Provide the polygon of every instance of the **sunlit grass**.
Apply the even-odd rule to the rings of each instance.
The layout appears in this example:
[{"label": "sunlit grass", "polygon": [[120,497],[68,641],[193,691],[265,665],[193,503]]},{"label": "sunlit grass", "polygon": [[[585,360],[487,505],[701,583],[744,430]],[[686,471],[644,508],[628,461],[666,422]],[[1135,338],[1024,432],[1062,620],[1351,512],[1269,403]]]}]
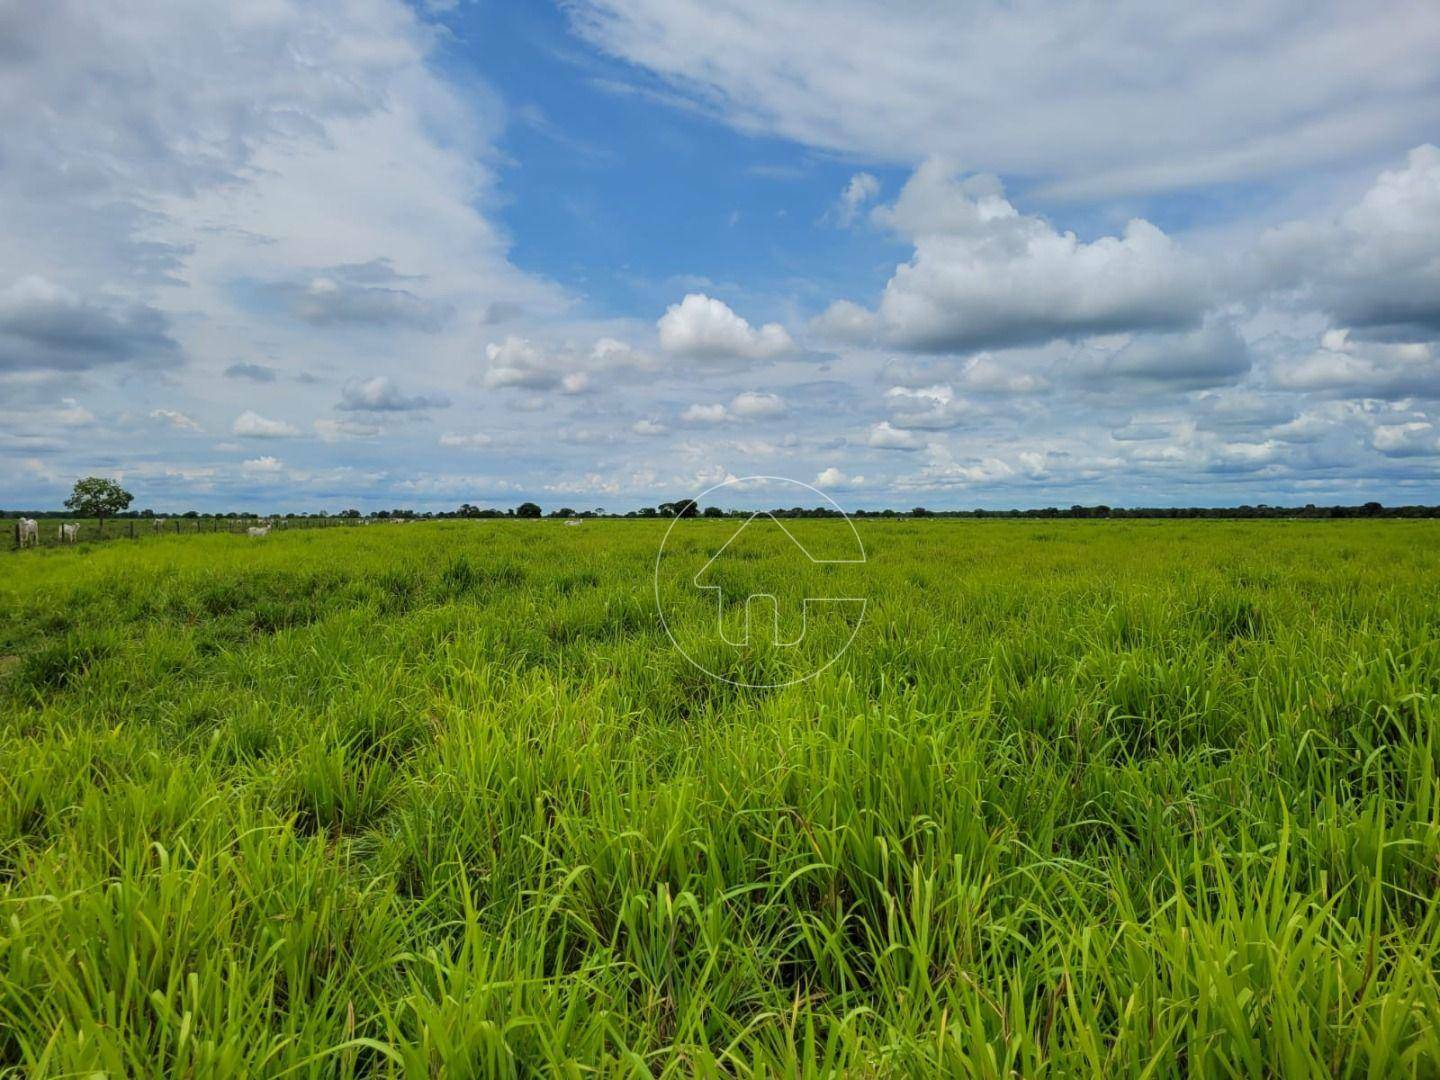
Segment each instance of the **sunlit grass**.
[{"label": "sunlit grass", "polygon": [[[22,1075],[674,1074],[679,1075],[1433,1075],[1440,1070],[1440,745],[1440,527],[1430,522],[865,522],[867,614],[851,648],[816,680],[753,690],[703,676],[673,648],[656,615],[653,571],[664,522],[430,523],[246,536],[174,536],[0,555],[0,1061]],[[679,523],[697,553],[721,545],[734,522]],[[773,670],[774,642],[719,658],[743,673]],[[696,600],[676,631],[699,648],[712,610]],[[731,569],[736,589],[765,580],[766,557]]]}]

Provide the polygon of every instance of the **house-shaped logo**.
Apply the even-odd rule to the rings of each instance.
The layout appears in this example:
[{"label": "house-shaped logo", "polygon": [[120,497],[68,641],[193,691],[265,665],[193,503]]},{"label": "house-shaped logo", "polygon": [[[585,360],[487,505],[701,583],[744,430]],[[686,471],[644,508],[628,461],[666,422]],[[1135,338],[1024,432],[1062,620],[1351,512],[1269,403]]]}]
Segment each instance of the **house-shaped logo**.
[{"label": "house-shaped logo", "polygon": [[[695,667],[716,679],[739,686],[775,688],[809,680],[833,665],[855,641],[867,607],[862,566],[868,560],[858,530],[833,499],[808,484],[782,477],[731,477],[687,502],[693,514],[674,518],[662,539],[655,563],[655,596],[661,624],[673,646]],[[737,517],[734,505],[760,502],[796,508],[793,512],[757,510]],[[703,517],[693,512],[702,504],[708,511]]]},{"label": "house-shaped logo", "polygon": [[793,648],[802,642],[809,627],[812,605],[831,604],[859,605],[854,612],[855,625],[863,617],[866,601],[865,597],[802,597],[799,602],[798,627],[792,624],[789,630],[782,629],[781,602],[773,592],[750,592],[743,601],[744,618],[742,631],[737,635],[732,627],[727,628],[725,614],[727,607],[739,603],[738,598],[725,595],[725,584],[718,582],[717,566],[723,566],[727,555],[739,545],[748,530],[758,531],[774,528],[784,537],[781,547],[798,559],[814,564],[858,564],[866,561],[862,546],[852,558],[818,558],[781,521],[769,512],[761,511],[750,515],[694,576],[693,583],[697,589],[713,592],[718,636],[729,645],[743,648],[751,645],[751,629],[764,621],[770,628],[769,638],[776,646]]}]

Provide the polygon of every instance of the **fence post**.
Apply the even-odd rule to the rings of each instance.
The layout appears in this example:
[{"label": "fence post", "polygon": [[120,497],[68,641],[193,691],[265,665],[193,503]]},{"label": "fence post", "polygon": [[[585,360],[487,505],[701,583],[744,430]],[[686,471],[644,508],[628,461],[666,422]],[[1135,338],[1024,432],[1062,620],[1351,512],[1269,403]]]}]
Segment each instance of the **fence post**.
[{"label": "fence post", "polygon": [[135,536],[135,524],[134,519],[130,519],[128,523],[128,528],[129,538],[133,540]]},{"label": "fence post", "polygon": [[21,536],[19,519],[17,517],[14,527],[15,546],[18,550],[21,545]]}]

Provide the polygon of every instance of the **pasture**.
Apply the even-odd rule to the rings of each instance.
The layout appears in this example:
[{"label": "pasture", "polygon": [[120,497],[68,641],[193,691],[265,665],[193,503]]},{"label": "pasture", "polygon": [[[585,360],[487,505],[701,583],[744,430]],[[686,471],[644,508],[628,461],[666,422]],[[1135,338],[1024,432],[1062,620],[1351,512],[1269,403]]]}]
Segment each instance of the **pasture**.
[{"label": "pasture", "polygon": [[[162,536],[227,532],[240,533],[260,523],[260,518],[111,517],[102,523],[98,519],[68,516],[35,518],[37,527],[36,547],[56,546],[65,543],[58,534],[61,526],[74,526],[76,541],[145,540]],[[306,528],[353,527],[361,522],[337,517],[306,517],[288,518],[279,517],[272,520],[276,531]],[[21,548],[22,516],[0,519],[0,550]]]},{"label": "pasture", "polygon": [[[704,645],[705,603],[679,604],[675,634],[740,680],[703,675],[672,644],[656,614],[655,556],[668,521],[453,521],[380,528],[185,535],[0,554],[0,1068],[22,1075],[202,1076],[507,1075],[1435,1075],[1440,1069],[1440,522],[861,521],[868,606],[850,649],[813,681],[749,689],[785,659],[773,641]],[[735,522],[677,522],[678,552],[720,548]],[[732,592],[762,584],[779,543],[728,571]]]}]

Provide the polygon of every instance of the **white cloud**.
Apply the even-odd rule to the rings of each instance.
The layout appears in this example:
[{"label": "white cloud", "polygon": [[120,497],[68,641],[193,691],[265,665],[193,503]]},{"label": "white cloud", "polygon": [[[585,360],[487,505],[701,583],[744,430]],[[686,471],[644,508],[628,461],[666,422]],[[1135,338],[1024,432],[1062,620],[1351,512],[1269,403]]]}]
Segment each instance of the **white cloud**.
[{"label": "white cloud", "polygon": [[850,476],[834,466],[825,469],[816,476],[814,483],[817,488],[824,490],[841,491],[863,486],[865,482],[865,477],[860,475]]},{"label": "white cloud", "polygon": [[283,462],[273,456],[269,455],[243,461],[242,468],[247,472],[272,474],[281,472],[284,468]]},{"label": "white cloud", "polygon": [[485,353],[488,366],[484,376],[484,384],[490,388],[519,387],[530,389],[550,389],[559,384],[560,374],[556,369],[555,358],[527,340],[512,336],[500,344],[493,343],[486,346]]},{"label": "white cloud", "polygon": [[1440,434],[1432,423],[1415,421],[1401,424],[1377,426],[1373,432],[1372,445],[1380,453],[1393,457],[1427,456],[1440,454]]},{"label": "white cloud", "polygon": [[1259,244],[1259,261],[1268,283],[1297,289],[1304,301],[1321,306],[1340,325],[1368,331],[1368,335],[1403,340],[1417,340],[1440,335],[1440,148],[1427,144],[1411,149],[1404,167],[1383,172],[1358,202],[1333,218],[1293,222],[1267,232]]},{"label": "white cloud", "polygon": [[574,395],[586,392],[591,389],[591,376],[587,371],[566,373],[560,380],[560,388],[562,393]]},{"label": "white cloud", "polygon": [[201,431],[200,425],[185,413],[175,410],[162,408],[153,410],[149,415],[151,419],[158,420],[178,430],[187,431]]},{"label": "white cloud", "polygon": [[[1021,214],[1004,196],[997,179],[985,176],[962,178],[941,162],[931,159],[916,170],[893,205],[876,211],[878,218],[915,242],[912,260],[898,267],[884,290],[877,313],[881,337],[892,344],[923,351],[946,352],[1030,344],[1122,331],[1184,328],[1198,321],[1214,298],[1206,266],[1149,222],[1133,218],[1120,236],[1104,236],[1087,243],[1071,232],[1059,232],[1039,216]],[[821,320],[826,329],[864,324],[851,308],[832,308]]]},{"label": "white cloud", "polygon": [[788,409],[786,402],[779,396],[772,393],[747,391],[736,395],[729,407],[731,415],[747,419],[759,419],[772,418],[784,415]]},{"label": "white cloud", "polygon": [[513,335],[501,342],[488,344],[485,351],[487,367],[482,379],[487,389],[520,388],[535,390],[557,390],[565,394],[579,394],[591,390],[600,376],[609,381],[623,380],[656,371],[656,364],[652,357],[626,343],[611,337],[600,337],[587,351],[564,345],[548,346]]},{"label": "white cloud", "polygon": [[863,343],[872,340],[879,330],[879,322],[875,313],[852,301],[838,300],[830,304],[828,308],[810,321],[809,328],[823,338],[842,342]]},{"label": "white cloud", "polygon": [[1012,362],[1008,363],[989,353],[980,353],[970,359],[957,381],[961,384],[962,388],[978,394],[1024,395],[1037,393],[1048,388],[1048,383],[1045,378],[1034,373],[1016,369]]},{"label": "white cloud", "polygon": [[251,410],[247,410],[236,417],[232,425],[232,432],[236,435],[249,438],[273,438],[292,437],[298,434],[294,426],[287,422],[268,419]]},{"label": "white cloud", "polygon": [[658,366],[653,357],[625,342],[611,337],[602,337],[597,340],[591,348],[588,357],[589,365],[592,370],[604,372],[629,372],[642,373],[656,371]]},{"label": "white cloud", "polygon": [[1411,396],[1440,397],[1440,366],[1436,360],[1435,347],[1427,342],[1393,344],[1355,340],[1347,330],[1332,330],[1324,334],[1319,348],[1305,355],[1280,359],[1272,366],[1272,377],[1277,386],[1292,390],[1349,393],[1379,398],[1401,398]]},{"label": "white cloud", "polygon": [[724,404],[691,404],[683,410],[680,416],[681,420],[687,423],[702,424],[714,424],[724,422],[731,418]]},{"label": "white cloud", "polygon": [[404,394],[388,376],[376,376],[366,380],[348,382],[342,390],[342,398],[337,408],[348,411],[395,412],[449,407],[450,402],[444,394],[436,393]]},{"label": "white cloud", "polygon": [[1002,173],[1050,179],[1050,187],[1071,194],[1150,190],[1270,176],[1282,171],[1352,163],[1434,131],[1434,58],[1440,51],[1440,22],[1427,4],[1388,0],[1363,8],[1343,4],[1301,5],[1275,0],[1201,10],[1183,0],[1132,0],[1093,8],[1049,0],[1023,4],[877,5],[848,0],[819,9],[799,2],[732,0],[720,9],[702,0],[578,0],[567,8],[578,31],[604,49],[658,75],[693,108],[714,112],[745,133],[776,135],[829,151],[907,165],[935,152]]},{"label": "white cloud", "polygon": [[853,223],[862,208],[878,196],[882,187],[877,177],[867,172],[861,172],[853,175],[842,192],[834,208],[835,220],[843,227],[848,227]]},{"label": "white cloud", "polygon": [[894,387],[886,392],[885,401],[893,422],[898,428],[936,430],[953,428],[964,422],[970,410],[967,402],[955,396],[950,385],[939,384],[920,388]]},{"label": "white cloud", "polygon": [[649,437],[661,436],[668,433],[669,428],[662,423],[649,419],[642,419],[635,422],[631,428],[632,432],[637,435]]},{"label": "white cloud", "polygon": [[902,479],[900,486],[915,489],[932,489],[963,488],[975,485],[985,485],[1014,478],[1020,470],[997,456],[990,455],[977,457],[957,458],[947,445],[936,443],[928,447],[929,463],[914,476]]},{"label": "white cloud", "polygon": [[897,428],[887,421],[882,421],[872,426],[867,439],[867,445],[874,449],[909,451],[916,451],[924,448],[926,444],[923,438],[913,432]]},{"label": "white cloud", "polygon": [[698,293],[690,293],[678,304],[671,305],[657,323],[661,348],[669,353],[688,358],[707,360],[743,360],[750,361],[772,359],[793,351],[794,344],[785,328],[776,323],[768,323],[756,329],[721,301]]}]

